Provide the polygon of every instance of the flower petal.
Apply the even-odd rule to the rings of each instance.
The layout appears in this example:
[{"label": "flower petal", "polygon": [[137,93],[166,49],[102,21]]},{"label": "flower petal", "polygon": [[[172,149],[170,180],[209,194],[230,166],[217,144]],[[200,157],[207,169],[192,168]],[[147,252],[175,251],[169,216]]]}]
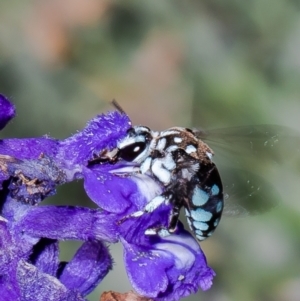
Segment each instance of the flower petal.
[{"label": "flower petal", "polygon": [[15,116],[15,107],[5,96],[0,94],[0,130],[4,128],[9,121]]},{"label": "flower petal", "polygon": [[59,245],[57,240],[53,240],[45,238],[42,238],[33,248],[32,254],[30,256],[29,261],[34,265],[42,272],[46,273],[52,276],[56,276],[57,271],[59,264]]},{"label": "flower petal", "polygon": [[64,206],[42,206],[31,208],[24,217],[17,222],[14,229],[16,234],[23,233],[32,238],[37,238],[46,237],[51,239],[66,240],[64,239],[79,240],[101,240],[111,242],[115,242],[117,238],[116,222],[115,217],[110,215],[106,212],[98,210],[80,207]]},{"label": "flower petal", "polygon": [[72,166],[79,164],[86,165],[89,160],[93,159],[93,155],[97,155],[105,149],[115,148],[119,139],[124,137],[131,126],[131,122],[129,118],[126,114],[116,111],[105,114],[99,115],[89,121],[84,129],[76,134],[60,142],[60,149],[58,157],[67,165]]},{"label": "flower petal", "polygon": [[[10,139],[0,140],[0,149],[1,159],[6,160],[12,160],[12,159],[16,160],[21,159],[19,160],[25,159],[29,160],[33,159],[37,160],[43,160],[43,157],[46,156],[52,160],[55,160],[58,144],[57,140],[45,137],[38,138],[16,139]],[[45,168],[48,164],[44,164]]]},{"label": "flower petal", "polygon": [[86,168],[83,170],[84,176],[84,187],[86,192],[91,199],[102,209],[111,213],[125,213],[129,206],[132,206],[131,200],[130,196],[137,191],[137,187],[130,179],[117,177],[109,173],[109,168],[104,166],[100,166],[99,168],[90,169]]},{"label": "flower petal", "polygon": [[60,282],[54,277],[47,274],[41,272],[34,266],[28,263],[21,259],[18,263],[16,277],[17,283],[19,284],[20,298],[19,300],[34,301],[42,300],[57,301],[84,301],[84,299],[79,292],[73,291],[67,288]]},{"label": "flower petal", "polygon": [[167,256],[161,258],[159,254],[155,250],[149,249],[145,247],[140,247],[136,245],[127,243],[126,241],[122,241],[124,248],[124,258],[126,270],[130,281],[133,287],[138,294],[151,298],[157,297],[160,292],[166,292],[168,285],[168,278],[166,272],[167,269],[171,268],[173,263],[171,258]]},{"label": "flower petal", "polygon": [[103,243],[99,242],[85,242],[77,252],[73,258],[65,267],[59,279],[64,285],[70,289],[76,289],[84,296],[91,292],[106,275],[112,267],[112,260],[109,253],[107,247]]},{"label": "flower petal", "polygon": [[148,247],[141,247],[124,242],[124,254],[127,272],[133,287],[139,294],[158,300],[166,301],[177,300],[196,292],[200,289],[205,290],[209,289],[212,284],[212,280],[215,274],[211,268],[207,266],[206,259],[200,247],[193,237],[179,225],[178,229],[176,233],[160,239]]}]

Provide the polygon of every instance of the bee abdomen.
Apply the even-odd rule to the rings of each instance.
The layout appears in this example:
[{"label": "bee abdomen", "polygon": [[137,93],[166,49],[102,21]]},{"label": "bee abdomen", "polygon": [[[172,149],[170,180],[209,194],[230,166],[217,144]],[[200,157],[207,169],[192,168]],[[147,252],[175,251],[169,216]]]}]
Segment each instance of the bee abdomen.
[{"label": "bee abdomen", "polygon": [[207,173],[205,178],[202,177],[203,173],[199,174],[199,182],[194,187],[187,204],[186,205],[186,214],[189,226],[196,236],[199,241],[203,240],[211,236],[214,231],[218,225],[220,221],[224,205],[222,183],[218,172],[214,164],[212,169]]}]

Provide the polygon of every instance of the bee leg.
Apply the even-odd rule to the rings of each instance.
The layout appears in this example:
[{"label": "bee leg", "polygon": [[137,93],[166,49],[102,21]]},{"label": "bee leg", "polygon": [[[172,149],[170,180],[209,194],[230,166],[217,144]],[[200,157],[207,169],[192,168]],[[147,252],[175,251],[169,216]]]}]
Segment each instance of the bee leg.
[{"label": "bee leg", "polygon": [[165,203],[166,204],[168,204],[171,196],[168,194],[164,193],[154,198],[145,206],[143,210],[137,211],[131,214],[124,217],[120,220],[119,219],[118,224],[120,224],[122,223],[129,218],[134,217],[138,217],[144,215],[145,213],[149,213],[152,212],[160,206]]},{"label": "bee leg", "polygon": [[131,214],[131,216],[136,217],[138,217],[146,213],[148,213],[152,212],[164,203],[167,204],[169,203],[170,196],[165,195],[167,194],[163,194],[158,196],[153,199],[145,206],[143,210],[135,212],[136,213]]},{"label": "bee leg", "polygon": [[144,232],[145,234],[146,235],[157,235],[161,237],[165,237],[170,235],[172,234],[169,230],[168,228],[164,227],[158,227],[154,228],[150,228],[148,229]]},{"label": "bee leg", "polygon": [[172,208],[171,212],[170,210],[169,218],[168,227],[162,227],[164,226],[152,228],[147,229],[145,232],[146,235],[157,235],[161,237],[165,237],[170,235],[176,231],[178,221],[181,207],[181,205],[174,205]]},{"label": "bee leg", "polygon": [[168,229],[170,233],[174,233],[176,230],[179,217],[181,206],[178,206],[174,205],[170,213],[168,227]]}]

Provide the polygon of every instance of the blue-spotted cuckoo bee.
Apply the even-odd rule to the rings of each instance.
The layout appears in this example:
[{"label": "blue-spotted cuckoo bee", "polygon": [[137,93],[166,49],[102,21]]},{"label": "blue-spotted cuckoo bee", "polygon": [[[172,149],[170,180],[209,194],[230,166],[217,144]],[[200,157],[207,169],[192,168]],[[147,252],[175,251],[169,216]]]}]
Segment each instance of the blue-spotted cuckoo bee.
[{"label": "blue-spotted cuckoo bee", "polygon": [[[102,153],[100,157],[96,160],[99,162],[109,162],[113,163],[119,160],[123,160],[138,164],[140,173],[145,174],[149,174],[164,186],[164,192],[150,201],[142,211],[138,211],[130,215],[136,217],[154,210],[163,203],[172,205],[172,209],[170,215],[168,229],[163,229],[169,232],[175,231],[181,207],[185,208],[187,219],[190,227],[196,236],[198,240],[203,240],[210,236],[217,226],[220,220],[223,208],[223,191],[221,179],[218,171],[215,165],[212,161],[213,152],[204,142],[197,138],[192,130],[184,128],[176,127],[160,132],[155,132],[144,126],[137,126],[130,129],[126,137],[118,143],[117,149],[110,152]],[[148,232],[155,231],[158,233],[161,229],[152,229]]]},{"label": "blue-spotted cuckoo bee", "polygon": [[[233,215],[243,215],[263,213],[276,206],[280,198],[275,188],[261,177],[267,164],[277,165],[293,158],[296,165],[300,163],[300,136],[299,132],[284,126],[264,124],[266,125],[258,125],[242,126],[205,131],[176,127],[160,132],[153,131],[144,126],[136,126],[131,128],[124,139],[119,142],[116,149],[104,151],[89,162],[90,164],[105,163],[115,163],[121,160],[133,163],[136,172],[156,179],[164,188],[162,193],[151,200],[143,210],[133,213],[128,217],[137,217],[154,210],[163,204],[171,204],[172,208],[169,219],[168,229],[149,229],[147,234],[157,234],[162,235],[175,231],[181,207],[185,208],[188,223],[191,229],[199,240],[203,240],[210,236],[218,225],[222,214]],[[217,149],[219,159],[223,149],[226,155],[225,162],[231,163],[226,167],[218,162],[223,181],[221,181],[219,172],[212,160],[213,152],[203,141],[207,141]],[[254,169],[258,165],[259,176],[246,169],[250,168]],[[125,113],[117,103],[113,101],[114,105],[120,113]],[[224,208],[224,198],[226,198],[226,203]]]}]

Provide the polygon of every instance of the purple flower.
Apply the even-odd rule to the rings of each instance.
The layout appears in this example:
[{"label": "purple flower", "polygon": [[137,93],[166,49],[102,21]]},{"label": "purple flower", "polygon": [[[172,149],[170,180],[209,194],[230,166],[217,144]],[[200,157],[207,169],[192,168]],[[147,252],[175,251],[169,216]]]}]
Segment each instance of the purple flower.
[{"label": "purple flower", "polygon": [[[58,165],[62,162],[56,159],[59,142],[48,138],[29,139],[9,139],[0,141],[0,180],[2,189],[0,193],[1,210],[0,223],[0,285],[1,297],[6,300],[84,300],[84,296],[91,292],[105,276],[112,266],[112,261],[106,245],[101,241],[106,239],[97,231],[93,237],[94,241],[88,241],[91,236],[89,230],[81,231],[76,223],[86,227],[88,223],[94,227],[93,222],[98,211],[85,208],[45,206],[41,207],[35,206],[45,198],[55,193],[56,186],[68,182],[67,173]],[[68,264],[59,262],[59,253],[58,240],[67,238],[74,239],[81,239],[86,241]],[[14,116],[14,109],[4,97],[0,97],[0,108],[4,108],[0,113],[0,121],[3,126]],[[70,221],[72,217],[76,218],[65,227],[66,221]],[[46,224],[44,231],[42,226]]]},{"label": "purple flower", "polygon": [[[153,228],[167,227],[170,210],[170,205],[161,205],[151,213],[145,214],[138,217],[128,217],[131,213],[142,210],[148,202],[163,192],[163,187],[151,176],[139,174],[137,166],[121,161],[113,165],[107,164],[89,164],[108,150],[114,149],[120,139],[124,138],[131,125],[129,118],[123,113],[115,111],[95,118],[88,123],[85,129],[67,139],[60,141],[49,138],[9,139],[0,141],[0,179],[5,193],[3,198],[1,215],[7,222],[7,230],[11,240],[4,249],[11,246],[19,253],[12,268],[6,260],[0,262],[4,270],[11,269],[18,275],[19,264],[25,270],[29,264],[33,275],[44,275],[59,279],[62,286],[71,294],[77,290],[82,296],[91,291],[110,269],[111,263],[107,250],[102,242],[122,242],[124,249],[124,259],[128,276],[134,289],[141,295],[158,300],[177,300],[201,289],[206,290],[211,286],[214,273],[207,265],[205,257],[195,239],[180,224],[174,234],[165,235],[150,235]],[[97,210],[85,208],[61,206],[35,206],[45,198],[55,193],[55,187],[80,178],[84,178],[84,187],[88,195],[101,208]],[[58,253],[57,240],[74,239],[87,241],[68,265],[58,264]],[[86,272],[82,272],[86,267],[84,262],[85,258],[90,258],[98,251],[101,255],[91,263]],[[12,284],[21,287],[28,280],[19,276],[10,278]]]},{"label": "purple flower", "polygon": [[163,238],[157,238],[157,241],[147,246],[140,246],[128,243],[123,241],[124,247],[124,254],[126,267],[129,278],[134,288],[139,294],[159,300],[176,300],[188,296],[192,293],[196,293],[199,289],[206,290],[210,288],[212,284],[212,279],[215,274],[207,265],[205,257],[197,243],[192,236],[182,228],[176,234]]},{"label": "purple flower", "polygon": [[4,128],[9,121],[15,116],[15,108],[9,101],[6,97],[0,94],[0,130]]},{"label": "purple flower", "polygon": [[95,286],[106,274],[107,263],[111,264],[111,260],[106,248],[101,242],[85,242],[77,252],[72,260],[68,263],[63,264],[58,261],[58,242],[47,239],[41,239],[35,246],[27,260],[24,252],[26,248],[20,242],[29,242],[25,239],[16,242],[16,237],[13,237],[8,222],[2,219],[0,222],[0,243],[1,247],[0,252],[0,288],[2,300],[51,300],[56,301],[73,300],[75,301],[84,300],[83,296],[89,293]]}]

